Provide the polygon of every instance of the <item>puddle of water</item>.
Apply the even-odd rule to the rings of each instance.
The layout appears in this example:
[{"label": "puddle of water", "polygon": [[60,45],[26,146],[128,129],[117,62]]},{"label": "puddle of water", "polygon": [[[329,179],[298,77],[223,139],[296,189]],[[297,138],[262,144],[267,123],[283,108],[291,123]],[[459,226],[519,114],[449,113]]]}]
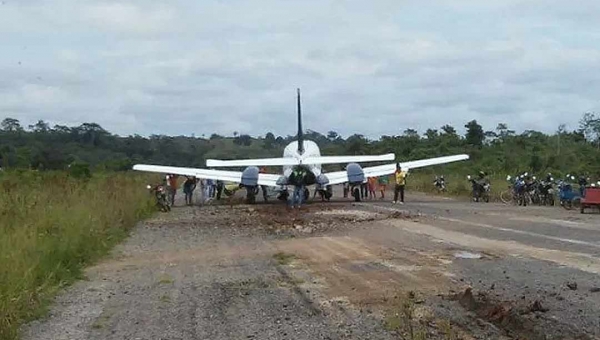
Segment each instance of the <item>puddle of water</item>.
[{"label": "puddle of water", "polygon": [[477,253],[474,253],[463,251],[459,252],[457,252],[453,255],[457,258],[468,259],[481,259],[482,257],[482,255]]}]

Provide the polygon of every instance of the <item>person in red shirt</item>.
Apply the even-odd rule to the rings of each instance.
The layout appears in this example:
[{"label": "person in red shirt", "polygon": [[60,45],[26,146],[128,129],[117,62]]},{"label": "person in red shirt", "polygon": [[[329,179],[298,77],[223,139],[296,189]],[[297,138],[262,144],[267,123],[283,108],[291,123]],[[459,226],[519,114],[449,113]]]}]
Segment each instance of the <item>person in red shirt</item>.
[{"label": "person in red shirt", "polygon": [[169,191],[169,197],[171,205],[172,206],[173,206],[178,184],[178,175],[172,174],[168,175],[167,174],[168,179]]}]

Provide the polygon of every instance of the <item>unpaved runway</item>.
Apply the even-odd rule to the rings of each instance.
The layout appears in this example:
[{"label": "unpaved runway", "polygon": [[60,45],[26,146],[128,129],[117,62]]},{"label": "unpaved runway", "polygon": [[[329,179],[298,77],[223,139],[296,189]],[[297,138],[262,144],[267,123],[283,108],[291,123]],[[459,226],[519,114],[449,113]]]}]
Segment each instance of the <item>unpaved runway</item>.
[{"label": "unpaved runway", "polygon": [[23,330],[26,339],[384,339],[412,338],[436,339],[465,338],[493,339],[598,338],[600,331],[600,215],[583,215],[558,209],[532,207],[524,208],[456,201],[410,193],[410,202],[403,206],[382,202],[311,204],[301,211],[289,211],[283,205],[183,207],[140,224],[126,242],[115,250],[112,256],[87,271],[87,280],[77,283],[58,298],[49,318],[31,324]]}]

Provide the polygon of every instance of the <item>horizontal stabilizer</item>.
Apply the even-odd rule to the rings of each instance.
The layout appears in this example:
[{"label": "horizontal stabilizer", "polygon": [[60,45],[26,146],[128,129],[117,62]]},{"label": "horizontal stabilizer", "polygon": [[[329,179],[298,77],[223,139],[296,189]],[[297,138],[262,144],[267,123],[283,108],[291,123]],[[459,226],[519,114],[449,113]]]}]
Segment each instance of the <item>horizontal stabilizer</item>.
[{"label": "horizontal stabilizer", "polygon": [[257,166],[288,166],[299,165],[300,163],[296,158],[273,158],[253,159],[231,160],[224,160],[208,159],[205,164],[209,167],[234,167]]},{"label": "horizontal stabilizer", "polygon": [[308,157],[302,160],[302,164],[333,164],[352,163],[371,162],[388,161],[392,161],[395,159],[395,155],[392,153],[381,155],[370,155],[348,156],[330,156]]}]

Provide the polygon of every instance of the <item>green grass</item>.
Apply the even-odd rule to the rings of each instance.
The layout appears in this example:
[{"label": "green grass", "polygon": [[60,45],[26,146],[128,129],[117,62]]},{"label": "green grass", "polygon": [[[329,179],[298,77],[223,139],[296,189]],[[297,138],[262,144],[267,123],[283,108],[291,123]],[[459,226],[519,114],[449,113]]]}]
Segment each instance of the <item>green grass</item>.
[{"label": "green grass", "polygon": [[159,278],[158,283],[158,284],[165,285],[174,283],[174,279],[168,275],[166,274],[164,274]]},{"label": "green grass", "polygon": [[16,173],[2,173],[0,179],[0,339],[18,339],[19,327],[26,322],[44,315],[49,304],[58,290],[83,277],[83,268],[106,254],[117,243],[127,236],[129,230],[137,221],[148,216],[153,211],[151,198],[145,187],[148,177],[131,174],[96,174],[89,180],[76,180],[60,172],[20,172]]},{"label": "green grass", "polygon": [[291,263],[295,258],[295,255],[287,253],[281,252],[279,252],[275,254],[274,253],[273,258],[276,260],[279,265],[287,265]]}]

